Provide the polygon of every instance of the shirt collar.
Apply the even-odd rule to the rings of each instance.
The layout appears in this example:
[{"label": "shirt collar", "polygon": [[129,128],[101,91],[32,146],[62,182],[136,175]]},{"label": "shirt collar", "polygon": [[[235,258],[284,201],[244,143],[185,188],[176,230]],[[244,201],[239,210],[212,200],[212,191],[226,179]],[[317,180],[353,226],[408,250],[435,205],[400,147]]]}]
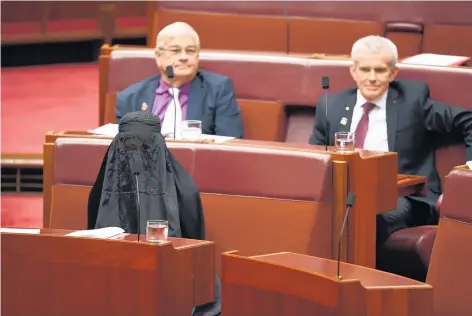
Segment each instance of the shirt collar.
[{"label": "shirt collar", "polygon": [[[374,104],[380,108],[385,108],[387,102],[388,88],[381,96],[374,100],[370,102]],[[359,88],[357,91],[357,99],[359,104],[364,104],[368,102],[362,95],[360,92]]]},{"label": "shirt collar", "polygon": [[[158,86],[156,90],[156,94],[162,95],[166,93],[168,93],[168,91],[171,87],[168,83],[164,81],[162,76],[161,75]],[[180,92],[180,96],[182,94],[189,94],[191,82],[188,83],[184,85],[179,88]]]}]

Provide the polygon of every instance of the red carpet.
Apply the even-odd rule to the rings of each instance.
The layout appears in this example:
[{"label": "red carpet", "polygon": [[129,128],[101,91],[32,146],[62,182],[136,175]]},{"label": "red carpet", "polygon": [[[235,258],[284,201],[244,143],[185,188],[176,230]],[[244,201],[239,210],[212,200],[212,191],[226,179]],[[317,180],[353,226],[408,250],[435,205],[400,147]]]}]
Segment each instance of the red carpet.
[{"label": "red carpet", "polygon": [[43,198],[42,194],[27,194],[3,193],[1,196],[1,227],[35,228],[42,228],[42,222]]},{"label": "red carpet", "polygon": [[2,153],[33,153],[38,154],[42,153],[45,134],[52,130],[85,130],[98,127],[98,65],[88,63],[86,64],[66,64],[10,68],[2,69],[1,94],[2,111],[1,116],[1,139]]}]

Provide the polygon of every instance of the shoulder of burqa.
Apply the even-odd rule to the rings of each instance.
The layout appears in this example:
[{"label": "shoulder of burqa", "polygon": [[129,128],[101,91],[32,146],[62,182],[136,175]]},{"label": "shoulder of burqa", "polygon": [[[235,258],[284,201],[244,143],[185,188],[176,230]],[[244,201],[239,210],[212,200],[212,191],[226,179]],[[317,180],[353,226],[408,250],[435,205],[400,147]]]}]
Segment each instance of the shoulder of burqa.
[{"label": "shoulder of burqa", "polygon": [[[119,125],[119,131],[108,148],[103,160],[96,180],[89,195],[88,206],[88,229],[108,227],[120,227],[128,233],[137,233],[139,220],[139,232],[146,232],[146,220],[167,220],[169,224],[169,237],[179,237],[193,239],[205,239],[205,234],[203,210],[199,191],[192,178],[178,161],[174,157],[168,149],[161,133],[161,123],[158,117],[146,111],[130,112],[121,118]],[[137,200],[137,184],[139,188],[139,206]]]}]

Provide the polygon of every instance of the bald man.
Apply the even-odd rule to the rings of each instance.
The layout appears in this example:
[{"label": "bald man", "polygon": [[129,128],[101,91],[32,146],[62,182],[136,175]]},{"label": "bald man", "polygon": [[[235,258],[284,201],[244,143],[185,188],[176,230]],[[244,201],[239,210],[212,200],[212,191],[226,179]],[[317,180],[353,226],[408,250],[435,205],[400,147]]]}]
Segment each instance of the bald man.
[{"label": "bald man", "polygon": [[[182,22],[177,22],[167,26],[160,31],[157,37],[157,44],[155,50],[155,58],[160,74],[151,77],[130,86],[117,95],[116,116],[117,122],[128,112],[144,110],[149,111],[161,119],[163,134],[173,130],[174,114],[178,112],[177,116],[178,120],[202,120],[202,133],[211,135],[230,136],[238,138],[243,138],[243,128],[240,110],[236,101],[234,87],[231,80],[227,77],[207,71],[199,69],[199,61],[200,43],[198,33],[189,25]],[[171,91],[170,81],[166,74],[166,69],[169,65],[173,66],[174,73],[173,88]],[[172,94],[174,93],[177,101],[175,109]]]}]

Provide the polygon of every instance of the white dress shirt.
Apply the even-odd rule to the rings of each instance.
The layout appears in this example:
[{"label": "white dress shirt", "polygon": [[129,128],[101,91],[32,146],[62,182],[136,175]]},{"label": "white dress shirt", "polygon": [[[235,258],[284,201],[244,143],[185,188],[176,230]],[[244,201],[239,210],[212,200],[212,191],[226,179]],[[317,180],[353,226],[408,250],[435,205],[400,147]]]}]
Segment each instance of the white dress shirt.
[{"label": "white dress shirt", "polygon": [[[387,91],[377,99],[370,102],[376,105],[369,113],[369,122],[368,129],[364,144],[364,149],[374,151],[389,152],[388,143],[387,126],[386,115]],[[358,89],[357,92],[357,100],[353,109],[352,122],[351,120],[350,132],[355,132],[358,124],[361,119],[364,112],[362,105],[367,102]]]}]

